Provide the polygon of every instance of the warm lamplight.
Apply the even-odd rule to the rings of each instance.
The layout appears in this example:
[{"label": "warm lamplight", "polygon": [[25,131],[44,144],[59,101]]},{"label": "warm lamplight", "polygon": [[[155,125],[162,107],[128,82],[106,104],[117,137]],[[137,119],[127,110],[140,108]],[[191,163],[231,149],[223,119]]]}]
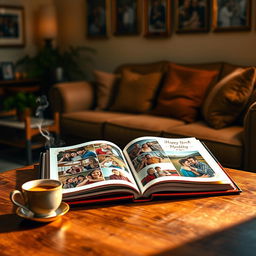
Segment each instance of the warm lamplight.
[{"label": "warm lamplight", "polygon": [[39,24],[38,32],[40,37],[46,40],[53,40],[57,35],[57,25],[56,10],[54,6],[52,5],[45,5],[40,8],[39,13],[38,20]]}]

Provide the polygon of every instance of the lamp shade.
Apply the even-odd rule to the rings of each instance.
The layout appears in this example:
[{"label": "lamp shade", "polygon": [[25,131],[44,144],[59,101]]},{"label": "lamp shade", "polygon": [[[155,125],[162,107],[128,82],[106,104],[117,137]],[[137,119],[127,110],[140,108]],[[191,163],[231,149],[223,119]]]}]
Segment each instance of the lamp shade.
[{"label": "lamp shade", "polygon": [[56,10],[54,6],[52,5],[42,5],[39,11],[38,22],[38,27],[39,31],[38,32],[40,37],[44,39],[53,39],[57,37],[57,23]]}]

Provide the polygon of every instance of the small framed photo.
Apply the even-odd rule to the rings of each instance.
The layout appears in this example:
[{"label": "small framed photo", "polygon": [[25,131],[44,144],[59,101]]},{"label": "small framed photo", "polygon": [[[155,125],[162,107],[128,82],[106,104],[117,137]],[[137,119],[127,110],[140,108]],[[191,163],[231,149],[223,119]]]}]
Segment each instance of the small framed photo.
[{"label": "small framed photo", "polygon": [[24,16],[24,9],[23,7],[13,6],[0,6],[0,47],[23,47],[25,44],[25,35]]},{"label": "small framed photo", "polygon": [[148,37],[166,37],[170,35],[171,27],[171,23],[170,10],[171,12],[170,0],[144,0],[144,16],[145,32],[145,36]]},{"label": "small framed photo", "polygon": [[195,0],[191,1],[185,0],[178,0],[174,2],[176,3],[175,9],[176,17],[176,22],[177,26],[176,29],[176,33],[198,33],[208,32],[209,30],[209,23],[210,5],[210,1],[208,0]]},{"label": "small framed photo", "polygon": [[213,0],[213,23],[212,21],[214,31],[218,32],[225,31],[235,31],[250,30],[251,28],[251,0]]},{"label": "small framed photo", "polygon": [[13,80],[15,76],[14,73],[14,66],[12,62],[2,62],[0,63],[1,71],[1,79],[4,80]]},{"label": "small framed photo", "polygon": [[116,35],[135,35],[139,34],[139,0],[112,0],[111,12],[112,14],[112,24],[113,34]]},{"label": "small framed photo", "polygon": [[90,38],[107,38],[107,30],[106,9],[106,0],[86,0],[86,17],[87,37]]}]

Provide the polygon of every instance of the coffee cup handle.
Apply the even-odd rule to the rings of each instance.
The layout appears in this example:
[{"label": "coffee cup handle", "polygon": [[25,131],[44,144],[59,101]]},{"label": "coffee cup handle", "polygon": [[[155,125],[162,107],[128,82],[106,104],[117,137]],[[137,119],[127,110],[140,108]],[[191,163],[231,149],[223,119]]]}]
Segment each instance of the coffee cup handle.
[{"label": "coffee cup handle", "polygon": [[24,198],[22,192],[18,190],[15,190],[11,192],[10,195],[10,199],[14,205],[15,204],[17,206],[18,206],[26,210],[27,211],[29,211],[29,209],[20,203],[15,200],[16,195],[17,195],[19,194],[23,200],[24,202]]}]

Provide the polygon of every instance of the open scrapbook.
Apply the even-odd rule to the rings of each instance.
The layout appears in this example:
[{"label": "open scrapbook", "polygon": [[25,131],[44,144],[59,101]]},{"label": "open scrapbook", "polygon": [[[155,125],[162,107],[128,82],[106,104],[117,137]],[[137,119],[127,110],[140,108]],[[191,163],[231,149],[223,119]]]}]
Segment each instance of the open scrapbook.
[{"label": "open scrapbook", "polygon": [[140,137],[132,141],[122,150],[116,145],[108,141],[101,140],[88,142],[72,146],[57,148],[50,148],[47,152],[42,155],[40,166],[42,178],[48,178],[59,179],[63,185],[63,199],[71,204],[75,204],[114,200],[131,199],[135,201],[151,200],[156,197],[174,196],[211,195],[237,193],[242,192],[228,175],[222,167],[209,151],[205,145],[195,138],[185,138],[177,139],[154,137]]}]

